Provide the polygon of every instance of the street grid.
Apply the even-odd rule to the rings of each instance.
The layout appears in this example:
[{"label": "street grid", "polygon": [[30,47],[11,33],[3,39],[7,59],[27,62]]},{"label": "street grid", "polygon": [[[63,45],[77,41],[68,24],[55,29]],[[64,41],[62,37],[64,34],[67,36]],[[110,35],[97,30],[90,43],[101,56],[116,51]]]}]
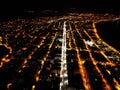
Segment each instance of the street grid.
[{"label": "street grid", "polygon": [[116,90],[120,90],[120,52],[113,47],[108,44],[98,35],[97,30],[95,24],[99,22],[104,21],[114,20],[119,17],[111,15],[106,14],[101,15],[97,14],[98,15],[92,14],[75,14],[71,13],[64,16],[48,17],[38,17],[30,19],[24,19],[18,18],[18,19],[0,23],[0,46],[4,46],[8,51],[6,55],[1,56],[0,61],[0,90],[60,90]]}]

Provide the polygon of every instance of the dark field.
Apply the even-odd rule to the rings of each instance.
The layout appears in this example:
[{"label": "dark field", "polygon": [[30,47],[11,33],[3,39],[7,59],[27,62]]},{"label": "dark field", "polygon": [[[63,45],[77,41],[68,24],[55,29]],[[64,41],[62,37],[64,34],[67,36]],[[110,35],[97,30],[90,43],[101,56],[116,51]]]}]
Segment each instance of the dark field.
[{"label": "dark field", "polygon": [[97,23],[96,26],[99,34],[101,38],[114,47],[118,50],[120,51],[120,18],[119,20],[111,21]]}]

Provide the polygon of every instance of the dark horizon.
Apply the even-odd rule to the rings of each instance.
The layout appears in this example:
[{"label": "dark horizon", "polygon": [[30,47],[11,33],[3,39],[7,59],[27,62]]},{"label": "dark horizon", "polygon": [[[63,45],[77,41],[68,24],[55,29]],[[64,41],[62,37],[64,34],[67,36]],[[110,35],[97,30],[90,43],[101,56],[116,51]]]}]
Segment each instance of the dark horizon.
[{"label": "dark horizon", "polygon": [[53,1],[47,0],[34,0],[34,1],[32,0],[28,1],[18,0],[13,2],[13,1],[2,0],[0,3],[1,4],[0,7],[1,17],[13,16],[16,15],[25,14],[26,11],[31,10],[46,10],[44,9],[57,10],[64,11],[70,8],[77,8],[75,9],[80,11],[80,10],[84,12],[93,12],[91,11],[98,12],[105,12],[118,13],[120,12],[120,8],[118,0],[115,1],[111,0],[102,1],[100,0],[72,0],[74,1],[70,0],[69,1],[67,0],[51,0]]}]

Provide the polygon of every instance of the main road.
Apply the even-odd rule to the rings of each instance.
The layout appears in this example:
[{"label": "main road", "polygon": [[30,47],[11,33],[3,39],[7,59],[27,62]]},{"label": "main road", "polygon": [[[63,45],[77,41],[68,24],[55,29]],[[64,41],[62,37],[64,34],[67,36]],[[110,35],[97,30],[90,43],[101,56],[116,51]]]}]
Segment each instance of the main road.
[{"label": "main road", "polygon": [[68,82],[68,77],[67,66],[66,53],[67,50],[66,45],[66,31],[67,33],[66,28],[66,22],[64,22],[63,31],[62,45],[62,49],[61,47],[62,51],[61,54],[61,67],[60,76],[61,80],[60,85],[60,90],[62,90],[66,88],[67,88]]}]

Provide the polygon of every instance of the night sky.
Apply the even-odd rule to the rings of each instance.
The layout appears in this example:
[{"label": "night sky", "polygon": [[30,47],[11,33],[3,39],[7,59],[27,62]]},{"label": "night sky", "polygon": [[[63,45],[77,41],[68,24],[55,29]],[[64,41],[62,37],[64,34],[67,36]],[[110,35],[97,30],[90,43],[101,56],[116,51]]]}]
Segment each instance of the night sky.
[{"label": "night sky", "polygon": [[66,7],[64,8],[69,7],[80,7],[78,8],[85,7],[97,7],[102,8],[100,7],[108,8],[106,7],[116,8],[120,8],[119,5],[119,0],[13,0],[15,1],[11,0],[2,0],[0,1],[3,8],[13,8],[13,9],[17,8],[21,9],[20,8],[22,9],[27,8],[25,9],[30,8],[62,8]]},{"label": "night sky", "polygon": [[39,10],[37,9],[42,10],[47,9],[60,10],[64,10],[70,8],[76,8],[80,10],[82,9],[84,12],[84,10],[87,11],[93,10],[98,11],[104,11],[119,12],[120,10],[119,0],[15,0],[17,1],[9,0],[0,0],[0,7],[1,15],[5,15],[14,14],[18,13],[18,14],[23,12],[27,10]]}]

